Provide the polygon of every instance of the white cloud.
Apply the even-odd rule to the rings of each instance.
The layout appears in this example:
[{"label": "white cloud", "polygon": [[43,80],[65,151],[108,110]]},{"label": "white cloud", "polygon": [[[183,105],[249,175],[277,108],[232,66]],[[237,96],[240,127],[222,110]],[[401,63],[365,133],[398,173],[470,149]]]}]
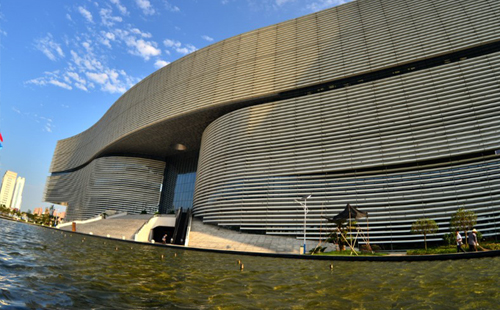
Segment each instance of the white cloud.
[{"label": "white cloud", "polygon": [[44,117],[45,116],[39,116],[39,118],[46,121],[50,123],[52,122],[52,119]]},{"label": "white cloud", "polygon": [[45,72],[44,76],[30,80],[24,83],[40,86],[52,85],[67,89],[77,88],[86,92],[95,88],[95,84],[99,85],[101,91],[113,93],[122,93],[135,84],[141,79],[129,76],[124,70],[111,69],[100,63],[92,53],[85,53],[82,57],[72,50],[72,58],[68,67],[61,74],[59,71]]},{"label": "white cloud", "polygon": [[112,10],[110,9],[104,9],[104,8],[100,10],[101,21],[103,25],[110,27],[112,27],[115,23],[120,22],[122,22],[122,17],[118,16],[112,16]]},{"label": "white cloud", "polygon": [[[68,31],[75,30],[58,38],[58,41],[63,40],[59,45],[50,33],[44,38],[35,41],[35,47],[50,59],[55,61],[63,58],[68,54],[66,66],[52,72],[45,72],[38,77],[25,82],[25,85],[44,87],[54,86],[70,90],[90,92],[95,91],[114,93],[122,93],[141,80],[140,78],[128,75],[124,70],[112,66],[116,58],[124,51],[148,61],[153,58],[155,67],[163,66],[169,63],[159,58],[163,52],[158,43],[153,40],[153,36],[150,32],[144,31],[132,24],[123,24],[129,12],[120,2],[122,0],[109,0],[108,4],[99,3],[93,0],[89,0],[87,5],[77,6],[74,11],[68,10],[66,13],[67,23],[75,23],[78,27],[71,27]],[[150,0],[135,0],[145,14],[157,14]],[[177,48],[190,48],[179,43]],[[115,28],[118,24],[126,25],[121,28]],[[80,14],[85,18],[73,18]],[[111,48],[116,49],[113,53],[108,53]],[[63,53],[63,47],[68,49]],[[90,28],[89,22],[94,23]],[[94,17],[100,19],[94,21]]]},{"label": "white cloud", "polygon": [[294,1],[292,0],[275,0],[276,5],[280,6],[287,3],[287,2]]},{"label": "white cloud", "polygon": [[27,84],[33,84],[39,86],[53,85],[59,87],[66,89],[71,90],[72,88],[70,84],[70,80],[66,77],[61,78],[66,81],[64,82],[60,81],[61,79],[59,76],[59,71],[57,70],[58,71],[48,72],[44,72],[45,76],[33,79],[26,82],[24,83]]},{"label": "white cloud", "polygon": [[161,54],[161,50],[157,48],[157,43],[153,41],[145,41],[141,39],[138,40],[134,37],[128,37],[125,42],[131,49],[128,50],[132,55],[141,56],[145,61],[149,60],[151,56],[157,56]]},{"label": "white cloud", "polygon": [[136,46],[137,50],[142,57],[146,60],[149,60],[150,55],[151,56],[156,56],[161,54],[161,50],[156,48],[157,44],[154,42],[145,41],[141,39],[136,41]]},{"label": "white cloud", "polygon": [[154,66],[157,68],[161,68],[171,63],[163,60],[159,59],[155,62]]},{"label": "white cloud", "polygon": [[135,0],[136,3],[142,10],[145,15],[152,15],[156,13],[155,9],[152,7],[151,3],[147,0]]},{"label": "white cloud", "polygon": [[111,40],[115,40],[115,35],[113,33],[109,32],[103,32],[103,34],[107,39]]},{"label": "white cloud", "polygon": [[24,83],[29,84],[34,84],[40,86],[45,86],[47,83],[45,79],[41,77],[39,78],[32,79]]},{"label": "white cloud", "polygon": [[[128,76],[125,71],[106,68],[103,72],[87,72],[85,73],[88,78],[93,81],[100,85],[100,90],[111,93],[123,93],[129,88],[139,81],[139,79]],[[89,83],[89,86],[94,85],[91,83]]]},{"label": "white cloud", "polygon": [[35,47],[48,57],[50,60],[55,61],[60,57],[61,58],[65,56],[60,45],[56,43],[53,39],[52,34],[48,33],[46,37],[44,38],[39,39],[35,41]]},{"label": "white cloud", "polygon": [[186,44],[185,46],[181,48],[177,48],[175,49],[178,53],[186,55],[193,52],[197,50],[198,49],[194,46],[190,44]]},{"label": "white cloud", "polygon": [[[20,110],[13,106],[14,107],[11,107],[12,111],[25,117],[39,124],[42,124],[43,128],[41,129],[44,131],[50,132],[51,133],[56,126],[53,124],[53,120],[52,119],[47,117],[41,116],[40,115],[28,112],[21,112]],[[70,106],[60,105],[63,107],[68,107]]]},{"label": "white cloud", "polygon": [[202,38],[207,41],[210,42],[214,41],[214,39],[213,38],[206,35],[203,35]]},{"label": "white cloud", "polygon": [[174,50],[179,53],[184,55],[188,54],[197,50],[197,48],[191,44],[186,44],[184,45],[180,42],[175,40],[165,39],[163,42],[165,46]]},{"label": "white cloud", "polygon": [[78,9],[82,16],[88,21],[92,23],[93,23],[93,18],[91,13],[83,7],[79,6],[81,7],[78,7]]},{"label": "white cloud", "polygon": [[179,12],[180,10],[180,8],[176,6],[169,3],[170,2],[165,1],[165,6],[167,9],[168,10],[172,12]]},{"label": "white cloud", "polygon": [[108,75],[105,73],[101,73],[87,72],[86,74],[88,78],[99,84],[105,84],[108,80]]},{"label": "white cloud", "polygon": [[79,74],[75,72],[66,72],[66,76],[67,76],[71,78],[78,83],[85,85],[86,84],[86,80],[79,76]]},{"label": "white cloud", "polygon": [[136,28],[134,28],[130,30],[132,34],[133,33],[139,35],[142,37],[147,38],[151,38],[152,36],[152,34],[151,33],[143,32]]},{"label": "white cloud", "polygon": [[113,33],[104,31],[102,31],[100,32],[100,36],[98,39],[99,42],[104,45],[108,47],[108,48],[112,48],[111,43],[111,41],[115,41],[115,36]]},{"label": "white cloud", "polygon": [[173,47],[177,48],[181,47],[181,43],[178,41],[167,39],[165,39],[164,42],[163,42],[166,47]]},{"label": "white cloud", "polygon": [[79,56],[75,51],[71,50],[70,52],[72,56],[72,60],[77,66],[80,70],[101,71],[102,71],[104,67],[100,61],[96,59],[92,53],[87,53],[82,57]]},{"label": "white cloud", "polygon": [[111,93],[124,93],[127,89],[123,86],[118,85],[109,83],[106,83],[102,88],[102,90]]},{"label": "white cloud", "polygon": [[[314,12],[322,10],[331,7],[350,2],[350,0],[320,0],[315,2],[314,2],[306,6],[307,9]],[[284,1],[286,2],[288,0],[276,0],[277,2],[280,1]]]},{"label": "white cloud", "polygon": [[110,45],[110,40],[109,40],[105,38],[100,38],[100,40],[99,40],[101,43],[102,44],[108,47],[108,48],[112,48],[111,43]]},{"label": "white cloud", "polygon": [[92,47],[91,46],[91,42],[87,41],[85,42],[83,42],[82,45],[85,49],[87,53],[92,53],[93,51]]},{"label": "white cloud", "polygon": [[80,83],[76,82],[75,81],[74,86],[86,92],[88,92],[88,90],[86,86]]},{"label": "white cloud", "polygon": [[129,47],[128,52],[133,55],[142,57],[144,60],[148,61],[152,56],[156,56],[161,55],[161,51],[158,47],[158,44],[154,41],[151,40],[147,41],[141,38],[150,38],[152,37],[151,33],[143,32],[137,28],[133,28],[128,31],[121,29],[115,29],[114,31],[115,37],[117,41],[122,41]]},{"label": "white cloud", "polygon": [[128,9],[120,3],[120,0],[110,0],[111,2],[111,3],[115,4],[118,9],[122,15],[127,15],[130,13],[126,10]]},{"label": "white cloud", "polygon": [[43,131],[46,131],[50,133],[52,132],[52,129],[54,126],[52,122],[52,119],[41,116],[39,116],[36,114],[34,114],[35,120],[38,124],[39,123],[42,121],[45,123]]},{"label": "white cloud", "polygon": [[48,83],[49,83],[56,86],[66,89],[71,90],[72,88],[71,86],[63,82],[62,82],[55,80],[49,80]]}]

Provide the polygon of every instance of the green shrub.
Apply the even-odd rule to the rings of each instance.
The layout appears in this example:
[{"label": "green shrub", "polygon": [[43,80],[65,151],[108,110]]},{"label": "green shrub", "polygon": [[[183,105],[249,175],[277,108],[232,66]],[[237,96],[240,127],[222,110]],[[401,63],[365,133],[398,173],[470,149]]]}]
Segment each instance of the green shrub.
[{"label": "green shrub", "polygon": [[[370,244],[371,251],[375,251],[374,252],[382,250],[380,249],[382,248],[378,245],[374,244]],[[362,244],[364,245],[360,245],[360,250],[363,251],[370,251],[370,249],[369,249],[367,244]]]},{"label": "green shrub", "polygon": [[444,235],[443,238],[444,241],[446,245],[455,245],[456,241],[456,236],[455,234],[450,232],[450,233]]},{"label": "green shrub", "polygon": [[449,246],[444,246],[436,248],[428,248],[427,250],[423,249],[411,250],[407,250],[407,255],[415,255],[436,254],[441,254],[456,253],[457,249],[455,245],[447,245]]}]

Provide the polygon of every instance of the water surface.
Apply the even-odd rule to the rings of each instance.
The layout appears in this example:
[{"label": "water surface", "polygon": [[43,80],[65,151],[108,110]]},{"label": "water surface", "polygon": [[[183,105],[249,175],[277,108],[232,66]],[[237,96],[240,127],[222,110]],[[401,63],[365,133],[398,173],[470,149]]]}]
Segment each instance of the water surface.
[{"label": "water surface", "polygon": [[[500,296],[500,257],[466,260],[419,262],[369,262],[315,261],[228,255],[155,247],[74,234],[0,219],[0,309],[312,309],[498,309]],[[243,261],[244,269],[240,271],[236,260]],[[332,272],[329,266],[331,262],[334,266]]]}]

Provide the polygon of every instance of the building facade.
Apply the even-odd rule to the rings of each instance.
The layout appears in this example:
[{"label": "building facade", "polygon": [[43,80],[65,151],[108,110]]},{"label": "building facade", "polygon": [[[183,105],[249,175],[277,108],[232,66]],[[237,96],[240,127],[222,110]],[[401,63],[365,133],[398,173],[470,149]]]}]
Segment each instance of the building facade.
[{"label": "building facade", "polygon": [[12,201],[11,208],[21,210],[22,196],[22,195],[24,188],[25,182],[25,178],[21,177],[18,177],[15,184],[15,188],[13,193],[13,197]]},{"label": "building facade", "polygon": [[[45,201],[67,205],[67,219],[89,218],[108,209],[167,213],[177,208],[192,207],[194,215],[205,222],[250,232],[301,237],[305,228],[308,238],[317,240],[325,237],[332,226],[324,218],[336,215],[349,203],[370,216],[358,222],[361,227],[369,226],[371,243],[409,243],[422,238],[410,234],[411,224],[421,217],[434,219],[441,228],[431,239],[438,240],[449,231],[449,219],[461,206],[478,214],[477,228],[486,236],[497,236],[500,231],[500,27],[500,2],[493,0],[464,1],[448,0],[358,0],[340,6],[253,31],[216,43],[184,57],[155,72],[125,93],[96,124],[83,133],[57,143],[45,192]],[[294,200],[309,194],[307,221],[304,225],[304,209]]]},{"label": "building facade", "polygon": [[14,193],[16,186],[17,173],[15,172],[10,171],[6,171],[2,180],[2,185],[0,191],[0,205],[4,205],[6,207],[11,208],[12,206],[12,201]]}]

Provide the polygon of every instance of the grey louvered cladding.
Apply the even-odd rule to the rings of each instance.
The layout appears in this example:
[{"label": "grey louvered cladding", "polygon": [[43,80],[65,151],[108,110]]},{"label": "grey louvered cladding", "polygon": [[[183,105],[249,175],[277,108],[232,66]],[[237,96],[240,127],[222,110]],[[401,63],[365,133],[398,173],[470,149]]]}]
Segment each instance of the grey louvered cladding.
[{"label": "grey louvered cladding", "polygon": [[[430,240],[438,240],[449,231],[449,218],[461,206],[478,214],[478,227],[484,236],[497,236],[500,230],[500,69],[500,2],[495,0],[460,1],[454,0],[358,0],[340,6],[239,35],[208,46],[176,61],[150,75],[124,94],[96,124],[83,133],[58,142],[44,196],[47,201],[69,203],[68,216],[73,219],[89,217],[111,207],[137,213],[142,207],[153,211],[159,200],[172,202],[179,173],[191,173],[183,182],[194,180],[194,166],[197,161],[196,186],[192,198],[192,182],[182,192],[184,201],[193,203],[193,213],[205,222],[252,232],[303,237],[303,210],[293,199],[310,193],[307,235],[312,239],[324,238],[331,226],[323,219],[339,212],[349,203],[369,214],[370,238],[373,243],[408,243],[422,238],[410,234],[411,223],[422,217],[435,219],[441,228]],[[110,172],[114,166],[126,169],[121,172]],[[365,228],[367,219],[359,222]]]}]

